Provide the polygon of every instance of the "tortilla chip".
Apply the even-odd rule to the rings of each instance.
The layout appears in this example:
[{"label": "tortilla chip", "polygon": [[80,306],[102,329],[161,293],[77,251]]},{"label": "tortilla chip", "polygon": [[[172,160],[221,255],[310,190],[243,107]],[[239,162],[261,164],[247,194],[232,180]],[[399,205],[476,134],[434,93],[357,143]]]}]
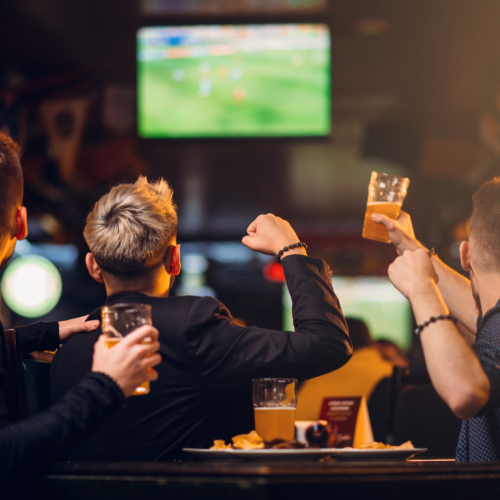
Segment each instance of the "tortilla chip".
[{"label": "tortilla chip", "polygon": [[224,440],[214,440],[214,445],[209,449],[231,449],[231,444],[226,445]]},{"label": "tortilla chip", "polygon": [[357,448],[360,449],[414,449],[414,447],[411,441],[408,441],[398,446],[394,446],[378,442],[371,442],[363,444]]},{"label": "tortilla chip", "polygon": [[255,429],[248,434],[238,435],[232,438],[233,444],[233,448],[240,449],[263,449],[265,445],[262,438],[257,434]]}]

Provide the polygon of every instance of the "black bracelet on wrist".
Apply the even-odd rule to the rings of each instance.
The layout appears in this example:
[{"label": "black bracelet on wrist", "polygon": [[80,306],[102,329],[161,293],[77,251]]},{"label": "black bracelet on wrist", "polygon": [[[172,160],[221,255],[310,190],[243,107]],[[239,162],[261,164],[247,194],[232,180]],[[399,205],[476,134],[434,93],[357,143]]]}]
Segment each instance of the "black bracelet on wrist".
[{"label": "black bracelet on wrist", "polygon": [[276,254],[276,259],[279,264],[284,253],[292,249],[294,249],[300,247],[304,247],[304,249],[307,249],[307,244],[303,242],[297,242],[299,243],[294,243],[287,246],[286,246]]},{"label": "black bracelet on wrist", "polygon": [[450,320],[456,323],[457,319],[450,314],[446,315],[441,314],[435,317],[434,316],[430,318],[421,325],[418,325],[414,332],[417,336],[429,325],[440,320]]}]

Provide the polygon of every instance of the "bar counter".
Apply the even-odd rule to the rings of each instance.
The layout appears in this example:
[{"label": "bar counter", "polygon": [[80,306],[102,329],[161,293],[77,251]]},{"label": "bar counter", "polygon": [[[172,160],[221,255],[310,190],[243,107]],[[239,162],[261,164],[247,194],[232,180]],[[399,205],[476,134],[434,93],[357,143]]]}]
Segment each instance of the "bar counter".
[{"label": "bar counter", "polygon": [[163,463],[74,463],[56,464],[41,480],[39,498],[54,500],[65,499],[119,500],[138,499],[144,500],[167,499],[234,499],[301,499],[308,500],[329,498],[342,499],[392,499],[419,500],[433,498],[445,500],[449,498],[454,500],[485,497],[500,492],[500,464],[460,464],[448,461],[433,461],[307,462],[277,462],[264,464],[252,462],[213,462]]}]

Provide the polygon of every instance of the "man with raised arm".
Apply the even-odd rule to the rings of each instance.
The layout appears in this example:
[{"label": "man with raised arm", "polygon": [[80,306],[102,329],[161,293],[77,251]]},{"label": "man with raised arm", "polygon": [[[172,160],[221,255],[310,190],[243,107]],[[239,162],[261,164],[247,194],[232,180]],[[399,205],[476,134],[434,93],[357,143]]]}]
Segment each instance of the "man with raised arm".
[{"label": "man with raised arm", "polygon": [[[113,349],[105,349],[104,336],[97,339],[91,358],[91,368],[88,375],[58,403],[32,418],[19,422],[12,422],[9,415],[9,379],[5,338],[3,328],[0,322],[0,498],[8,498],[10,487],[26,477],[31,479],[24,482],[22,492],[26,495],[26,487],[32,483],[31,477],[72,448],[102,422],[107,416],[120,407],[137,386],[146,380],[155,380],[159,374],[152,368],[160,362],[160,356],[154,353],[159,349],[157,329],[146,325],[128,336]],[[26,208],[22,206],[23,190],[23,178],[19,158],[19,147],[8,137],[0,132],[0,269],[12,255],[17,240],[27,237],[27,217]],[[24,355],[34,351],[55,350],[72,335],[82,331],[91,332],[97,328],[99,321],[84,322],[84,318],[65,322],[42,322],[17,329],[17,347]],[[152,342],[145,344],[140,343],[147,338],[153,338]]]},{"label": "man with raised arm", "polygon": [[[170,187],[163,179],[151,183],[143,176],[134,183],[115,186],[97,202],[87,219],[84,234],[90,249],[86,261],[90,275],[107,288],[106,305],[127,302],[139,302],[151,305],[153,322],[160,332],[160,352],[163,361],[158,367],[159,377],[148,396],[132,398],[125,407],[112,416],[70,456],[75,460],[169,460],[182,458],[182,447],[210,447],[215,439],[229,439],[234,435],[248,432],[254,428],[251,389],[251,379],[265,377],[283,377],[304,380],[330,372],[345,364],[351,356],[352,348],[344,318],[331,284],[330,270],[324,261],[308,257],[289,223],[271,214],[261,215],[250,224],[242,243],[253,250],[272,255],[280,254],[288,288],[292,298],[295,331],[277,331],[236,324],[227,308],[214,297],[168,296],[173,280],[180,271],[180,247],[176,241],[177,215]],[[54,400],[60,398],[90,371],[92,349],[99,332],[72,337],[57,353],[51,371],[51,389]],[[93,319],[100,315],[97,309],[88,318]]]},{"label": "man with raised arm", "polygon": [[469,240],[461,243],[460,256],[463,269],[470,273],[470,281],[454,271],[443,263],[433,251],[429,251],[415,238],[408,214],[402,213],[398,222],[379,214],[371,215],[374,221],[385,225],[400,256],[389,266],[388,273],[393,284],[410,300],[418,326],[416,332],[421,338],[426,363],[431,380],[437,392],[463,422],[456,453],[456,461],[500,461],[500,211],[500,176],[483,184],[474,195]]}]

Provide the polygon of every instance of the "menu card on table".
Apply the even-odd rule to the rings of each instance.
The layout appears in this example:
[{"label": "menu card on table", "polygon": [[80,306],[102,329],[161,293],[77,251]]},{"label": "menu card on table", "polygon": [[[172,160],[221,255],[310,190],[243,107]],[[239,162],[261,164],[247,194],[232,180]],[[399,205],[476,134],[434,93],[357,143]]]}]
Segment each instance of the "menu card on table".
[{"label": "menu card on table", "polygon": [[365,397],[332,397],[328,398],[324,398],[320,416],[320,419],[328,422],[332,430],[329,446],[337,448],[350,447],[358,447],[365,443],[373,441],[373,434]]}]

